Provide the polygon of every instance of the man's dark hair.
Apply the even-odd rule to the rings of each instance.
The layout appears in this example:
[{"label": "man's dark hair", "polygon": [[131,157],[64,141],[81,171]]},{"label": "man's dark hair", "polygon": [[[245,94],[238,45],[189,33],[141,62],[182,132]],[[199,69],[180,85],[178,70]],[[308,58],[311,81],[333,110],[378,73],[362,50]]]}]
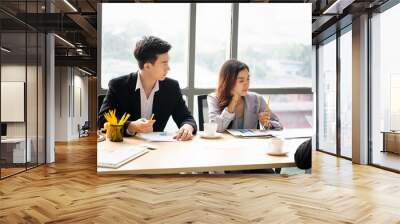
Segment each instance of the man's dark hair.
[{"label": "man's dark hair", "polygon": [[158,54],[162,54],[166,53],[171,49],[171,45],[167,42],[157,37],[153,36],[146,36],[139,40],[136,44],[134,52],[134,55],[138,62],[139,68],[143,69],[145,63],[149,62],[153,64],[157,59]]}]

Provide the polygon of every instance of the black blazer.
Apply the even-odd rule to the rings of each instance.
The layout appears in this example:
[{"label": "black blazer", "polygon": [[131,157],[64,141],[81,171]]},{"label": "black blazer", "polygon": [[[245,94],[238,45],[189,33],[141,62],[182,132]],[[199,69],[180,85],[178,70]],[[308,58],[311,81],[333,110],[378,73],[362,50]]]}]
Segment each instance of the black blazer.
[{"label": "black blazer", "polygon": [[[194,129],[194,134],[197,132],[197,126],[195,120],[188,109],[182,97],[182,94],[179,85],[177,81],[169,78],[164,79],[166,80],[159,81],[159,90],[154,94],[153,108],[154,118],[156,121],[153,126],[153,131],[163,131],[171,114],[178,127],[180,127],[184,124],[190,124]],[[98,118],[99,127],[102,127],[106,121],[103,114],[111,109],[116,109],[118,118],[121,118],[124,112],[130,113],[130,117],[125,124],[124,130],[125,132],[130,121],[134,121],[141,118],[140,90],[135,90],[138,76],[136,72],[113,79],[109,83],[109,88],[100,109]]]}]

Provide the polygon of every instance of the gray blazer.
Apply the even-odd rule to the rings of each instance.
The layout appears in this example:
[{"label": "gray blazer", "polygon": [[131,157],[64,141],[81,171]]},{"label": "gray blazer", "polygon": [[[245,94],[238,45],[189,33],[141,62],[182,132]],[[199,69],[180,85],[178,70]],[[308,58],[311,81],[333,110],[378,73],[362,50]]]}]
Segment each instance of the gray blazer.
[{"label": "gray blazer", "polygon": [[[266,103],[263,97],[255,92],[249,92],[244,98],[245,107],[244,108],[243,123],[243,127],[234,127],[237,128],[253,129],[257,128],[259,123],[258,114],[266,109]],[[232,121],[236,119],[234,113],[230,113],[227,109],[227,107],[220,111],[218,104],[218,100],[215,92],[208,95],[207,99],[209,115],[209,120],[217,123],[217,132],[223,132],[227,129],[231,128]],[[270,118],[270,122],[273,130],[282,130],[283,128],[278,118],[275,114],[271,112]],[[263,128],[267,129],[266,127]]]}]

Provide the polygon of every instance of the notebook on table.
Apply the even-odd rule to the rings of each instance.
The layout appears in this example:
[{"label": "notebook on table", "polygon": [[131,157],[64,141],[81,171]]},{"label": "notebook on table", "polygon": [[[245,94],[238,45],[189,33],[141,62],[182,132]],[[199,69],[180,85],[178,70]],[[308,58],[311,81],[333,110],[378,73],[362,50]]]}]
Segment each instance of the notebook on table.
[{"label": "notebook on table", "polygon": [[111,152],[104,151],[100,153],[98,153],[98,160],[97,158],[98,163],[98,167],[111,168],[118,168],[123,165],[140,156],[145,154],[145,153],[149,152],[149,150],[143,147],[139,147],[131,146],[127,145],[129,146],[118,148],[119,149]]}]

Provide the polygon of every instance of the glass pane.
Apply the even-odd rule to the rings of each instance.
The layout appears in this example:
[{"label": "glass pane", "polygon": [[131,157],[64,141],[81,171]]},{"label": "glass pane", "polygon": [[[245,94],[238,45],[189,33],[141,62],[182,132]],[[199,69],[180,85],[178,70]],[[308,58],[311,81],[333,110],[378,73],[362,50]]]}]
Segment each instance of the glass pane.
[{"label": "glass pane", "polygon": [[340,70],[341,68],[340,75],[341,75],[340,82],[340,100],[341,104],[340,107],[341,115],[340,113],[341,127],[341,155],[351,158],[352,156],[352,34],[351,30],[340,37]]},{"label": "glass pane", "polygon": [[213,88],[217,87],[218,73],[221,66],[229,57],[229,54],[231,14],[231,4],[197,4],[196,9],[196,46],[195,61],[196,59],[195,68],[195,86],[199,88]]},{"label": "glass pane", "polygon": [[133,51],[135,44],[141,37],[149,35],[157,36],[169,42],[172,46],[170,53],[170,70],[167,76],[178,80],[181,88],[187,87],[187,67],[188,35],[189,9],[189,4],[160,4],[142,3],[132,4],[122,3],[114,4],[105,2],[102,6],[102,38],[101,87],[107,89],[109,80],[116,77],[136,71],[138,68],[136,60],[133,55]]},{"label": "glass pane", "polygon": [[238,46],[238,58],[250,66],[251,82],[252,87],[272,88],[287,87],[311,87],[311,49],[311,4],[299,4],[295,7],[291,4],[239,4],[239,11]]},{"label": "glass pane", "polygon": [[[38,66],[37,68],[38,60],[38,34],[35,30],[27,29],[27,66],[26,89],[27,93],[26,94],[26,113],[27,119],[26,123],[27,127],[27,156],[30,158],[27,158],[27,167],[29,168],[37,166],[38,154],[38,141],[37,136],[38,128],[38,106],[38,88],[37,84],[38,78]],[[38,2],[34,1],[35,2],[27,2],[26,12],[32,14],[38,12],[39,10]],[[34,18],[31,18],[32,23],[37,23]]]},{"label": "glass pane", "polygon": [[1,33],[1,46],[3,50],[1,50],[1,111],[2,134],[1,145],[1,172],[2,178],[16,173],[25,170],[25,164],[27,160],[30,161],[30,151],[26,152],[26,126],[24,114],[25,114],[25,100],[26,78],[26,36],[25,32],[21,32],[17,33]]},{"label": "glass pane", "polygon": [[400,94],[400,64],[398,58],[398,52],[400,52],[400,42],[399,44],[400,34],[397,29],[400,18],[400,5],[397,5],[382,13],[375,15],[372,19],[372,53],[372,78],[371,82],[372,90],[372,98],[371,102],[372,108],[372,142],[373,146],[372,163],[398,170],[400,170],[400,133],[388,135],[390,138],[385,140],[382,132],[392,131],[400,131],[400,105],[398,97]]},{"label": "glass pane", "polygon": [[319,128],[318,132],[319,136],[318,145],[319,143],[319,149],[332,153],[336,153],[336,43],[335,39],[328,43],[319,47],[319,60],[318,83],[318,96]]}]

